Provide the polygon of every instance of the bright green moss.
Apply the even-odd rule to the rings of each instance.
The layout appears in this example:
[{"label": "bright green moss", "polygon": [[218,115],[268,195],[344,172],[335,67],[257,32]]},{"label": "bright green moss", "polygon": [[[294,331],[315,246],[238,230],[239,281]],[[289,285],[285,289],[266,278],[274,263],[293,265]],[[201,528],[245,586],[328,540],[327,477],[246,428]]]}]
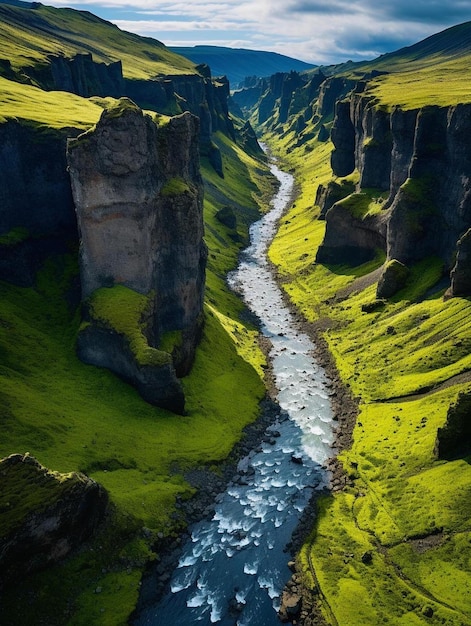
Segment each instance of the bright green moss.
[{"label": "bright green moss", "polygon": [[97,122],[102,112],[102,108],[96,104],[96,99],[86,99],[71,93],[63,92],[46,92],[36,87],[20,84],[0,77],[0,123],[10,120],[16,120],[22,123],[26,123],[46,128],[60,129],[70,127],[81,129],[88,129]]},{"label": "bright green moss", "polygon": [[190,191],[190,188],[188,184],[183,178],[179,177],[175,177],[166,182],[162,188],[161,191],[162,196],[167,197],[171,197],[181,195]]},{"label": "bright green moss", "polygon": [[345,208],[355,217],[361,219],[380,213],[383,207],[384,200],[388,197],[388,192],[381,192],[380,190],[370,189],[362,189],[362,191],[358,193],[353,193],[346,198],[338,202],[341,206]]},{"label": "bright green moss", "polygon": [[116,100],[112,100],[106,108],[106,117],[109,119],[117,118],[121,117],[124,113],[128,111],[137,112],[141,111],[140,107],[128,98],[123,98]]},{"label": "bright green moss", "polygon": [[[470,460],[438,461],[435,455],[437,431],[444,424],[449,406],[455,402],[459,392],[470,388],[466,376],[471,368],[471,312],[469,299],[443,300],[443,262],[431,257],[409,268],[405,286],[391,299],[373,307],[384,254],[360,268],[316,265],[315,255],[326,228],[311,205],[316,183],[329,181],[329,156],[325,144],[306,155],[302,148],[290,150],[286,161],[294,166],[301,189],[299,197],[283,218],[269,253],[283,279],[283,287],[296,307],[310,320],[320,324],[342,379],[361,404],[351,449],[343,452],[340,458],[353,486],[322,501],[314,532],[298,556],[307,584],[321,586],[321,606],[328,624],[344,626],[370,626],[381,622],[392,626],[459,625],[471,623],[471,605],[461,592],[471,581],[471,562],[456,555],[471,531],[468,498],[471,488]],[[401,190],[415,206],[409,229],[434,212],[433,195],[429,180],[408,180]],[[342,201],[359,217],[368,215],[375,190],[364,190]],[[419,536],[431,537],[432,548],[418,554]],[[377,201],[372,213],[382,209]]]},{"label": "bright green moss", "polygon": [[[254,327],[238,318],[244,305],[227,287],[226,273],[236,266],[239,251],[247,239],[248,223],[256,219],[272,186],[265,165],[248,156],[224,136],[215,137],[223,155],[226,178],[220,179],[204,159],[206,241],[209,248],[206,299],[206,322],[191,374],[183,379],[187,415],[179,417],[146,403],[132,387],[104,369],[87,366],[78,360],[74,351],[79,322],[78,312],[71,311],[68,295],[71,282],[77,279],[77,258],[68,257],[47,263],[37,278],[37,289],[0,285],[0,421],[2,428],[0,456],[27,449],[45,465],[63,472],[83,470],[102,483],[109,491],[113,515],[96,540],[79,555],[18,585],[2,605],[2,617],[14,623],[35,623],[39,617],[52,626],[58,614],[70,624],[125,625],[137,601],[140,578],[149,556],[148,545],[158,532],[170,535],[178,531],[181,523],[174,518],[176,498],[187,498],[194,492],[182,475],[183,470],[208,464],[218,466],[240,438],[244,427],[259,415],[259,401],[266,392],[261,378],[264,359]],[[96,292],[91,299],[100,320],[129,335],[139,350],[145,346],[140,325],[149,302],[147,297],[120,286]],[[237,212],[237,240],[215,217],[218,208],[229,203]],[[137,555],[128,547],[134,545],[144,524],[151,535]],[[161,345],[168,351],[180,341],[181,332],[163,336]]]},{"label": "bright green moss", "polygon": [[171,355],[165,352],[149,346],[143,327],[143,318],[149,309],[153,295],[145,296],[121,285],[116,285],[111,288],[102,288],[95,291],[90,298],[89,305],[92,318],[108,326],[128,339],[130,347],[139,365],[163,366],[171,363]]},{"label": "bright green moss", "polygon": [[471,90],[467,76],[470,61],[467,55],[451,61],[440,55],[427,67],[415,69],[414,64],[410,64],[402,70],[380,77],[372,81],[367,93],[377,98],[378,102],[391,108],[398,106],[405,110],[414,109],[429,105],[448,106],[471,102]]},{"label": "bright green moss", "polygon": [[182,345],[183,337],[182,331],[169,331],[162,336],[159,343],[159,349],[165,352],[170,353],[176,348],[180,347]]},{"label": "bright green moss", "polygon": [[8,533],[18,528],[27,516],[33,513],[37,513],[52,505],[60,499],[64,493],[71,489],[77,483],[81,482],[80,476],[76,474],[60,474],[46,469],[39,471],[36,466],[26,463],[17,463],[8,467],[2,466],[2,488],[0,492],[0,537],[6,537]]}]

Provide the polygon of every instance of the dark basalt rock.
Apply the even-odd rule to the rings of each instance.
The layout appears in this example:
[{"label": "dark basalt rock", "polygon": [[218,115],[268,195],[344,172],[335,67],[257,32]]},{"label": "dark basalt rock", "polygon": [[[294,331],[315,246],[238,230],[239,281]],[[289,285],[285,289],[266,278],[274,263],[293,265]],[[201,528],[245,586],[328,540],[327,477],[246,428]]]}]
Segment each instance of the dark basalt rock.
[{"label": "dark basalt rock", "polygon": [[438,429],[435,451],[438,458],[450,460],[463,456],[467,456],[471,450],[471,394],[460,393],[455,404],[449,408],[445,424],[443,427]]},{"label": "dark basalt rock", "polygon": [[343,180],[338,182],[332,180],[325,186],[321,184],[318,187],[314,204],[320,207],[321,211],[318,219],[324,219],[327,212],[335,203],[351,194],[355,191],[355,186],[351,181]]},{"label": "dark basalt rock", "polygon": [[[13,120],[0,125],[0,279],[22,286],[33,286],[37,270],[47,258],[54,254],[65,254],[78,241],[77,226],[65,155],[67,137],[80,134],[78,129],[47,130],[40,133]],[[23,233],[21,237],[16,236],[18,232]]]},{"label": "dark basalt rock", "polygon": [[239,138],[245,150],[248,152],[259,156],[263,154],[263,151],[259,143],[256,135],[249,121],[247,121],[239,133]]},{"label": "dark basalt rock", "polygon": [[317,251],[316,262],[326,264],[347,264],[356,266],[374,259],[378,250],[385,250],[386,246],[385,235],[385,225],[380,215],[368,216],[364,218],[355,216],[347,206],[340,202],[332,206],[326,215],[326,230],[323,242]]},{"label": "dark basalt rock", "polygon": [[378,299],[389,298],[396,294],[401,289],[405,286],[409,273],[408,268],[397,260],[393,259],[386,264],[379,279],[377,289],[376,295]]},{"label": "dark basalt rock", "polygon": [[331,156],[331,165],[334,175],[341,177],[346,176],[352,173],[355,168],[355,131],[350,114],[350,101],[346,100],[337,102],[336,107],[336,114],[331,134],[331,138],[335,148]]},{"label": "dark basalt rock", "polygon": [[67,155],[81,239],[80,264],[83,297],[87,298],[99,288],[121,285],[148,296],[151,302],[149,317],[142,326],[150,347],[158,348],[161,337],[170,331],[182,331],[182,342],[176,362],[171,357],[160,366],[140,365],[121,337],[117,337],[102,319],[90,319],[91,325],[83,328],[79,342],[79,354],[86,362],[108,368],[136,385],[147,401],[182,413],[182,389],[176,377],[175,367],[181,375],[188,373],[201,330],[205,270],[207,251],[203,238],[202,196],[203,186],[199,168],[198,138],[199,120],[189,113],[171,118],[165,125],[159,126],[135,104],[123,98],[115,108],[104,111],[96,128],[69,142]]},{"label": "dark basalt rock", "polygon": [[[418,110],[402,111],[398,106],[390,112],[382,108],[356,88],[348,99],[338,102],[331,136],[335,147],[330,161],[335,176],[346,176],[357,169],[360,177],[358,188],[375,188],[381,191],[389,190],[389,196],[384,205],[380,219],[368,221],[367,231],[377,230],[377,240],[386,239],[386,246],[381,245],[389,258],[408,266],[430,256],[438,257],[442,260],[446,269],[450,270],[457,258],[457,242],[471,227],[471,147],[466,138],[471,134],[471,105],[461,105],[446,107],[429,106]],[[345,214],[346,224],[342,224],[337,207],[334,203],[331,209],[320,213],[327,221],[325,238],[318,257],[322,262],[341,263],[349,256],[354,260],[358,257],[365,259],[365,236],[359,237],[359,230],[365,230],[365,223],[352,222],[351,216]],[[471,285],[467,284],[466,253],[467,240],[465,236],[460,260],[454,273],[460,295],[469,295]],[[325,188],[320,188],[315,202],[328,208],[331,200]],[[392,290],[382,285],[378,293]],[[370,241],[374,241],[374,235],[369,234]],[[336,258],[336,251],[342,255]]]},{"label": "dark basalt rock", "polygon": [[34,458],[28,455],[14,454],[0,461],[1,490],[0,499],[0,566],[2,573],[1,581],[3,585],[8,585],[56,562],[63,558],[93,534],[99,525],[106,511],[108,500],[107,492],[97,483],[82,473],[60,474],[46,469]]},{"label": "dark basalt rock", "polygon": [[216,214],[216,219],[228,228],[235,229],[237,225],[237,218],[233,208],[229,206],[225,206],[218,210]]},{"label": "dark basalt rock", "polygon": [[178,414],[183,414],[185,402],[184,394],[180,383],[176,375],[176,369],[170,354],[166,362],[158,366],[152,365],[140,365],[131,351],[128,338],[97,322],[85,327],[79,334],[77,340],[77,355],[83,362],[107,368],[135,387],[143,398],[150,403]]},{"label": "dark basalt rock", "polygon": [[465,296],[471,294],[471,229],[468,229],[464,235],[458,240],[457,247],[457,253],[456,262],[451,272],[451,284],[450,295],[457,296]]}]

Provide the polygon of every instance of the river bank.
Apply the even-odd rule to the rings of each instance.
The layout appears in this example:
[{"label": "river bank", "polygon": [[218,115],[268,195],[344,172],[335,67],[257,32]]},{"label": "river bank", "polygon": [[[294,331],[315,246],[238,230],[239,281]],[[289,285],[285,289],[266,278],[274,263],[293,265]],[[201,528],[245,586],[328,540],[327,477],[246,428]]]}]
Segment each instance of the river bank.
[{"label": "river bank", "polygon": [[[268,533],[263,542],[268,539],[263,558],[271,557],[260,571],[265,573],[258,583],[262,589],[267,589],[276,609],[286,576],[276,592],[281,569],[286,567],[289,557],[283,553],[293,556],[300,548],[311,530],[318,498],[330,483],[335,489],[344,483],[330,452],[334,452],[331,422],[336,421],[343,436],[344,425],[354,423],[355,412],[348,391],[342,387],[324,341],[313,345],[310,336],[319,339],[318,334],[294,309],[270,277],[275,273],[266,260],[266,251],[284,207],[292,200],[292,191],[285,173],[278,171],[285,178],[277,207],[256,224],[251,232],[252,243],[232,280],[232,287],[239,291],[260,321],[261,343],[273,367],[268,367],[265,374],[268,396],[262,404],[260,418],[246,429],[242,438],[229,457],[218,469],[198,468],[186,474],[186,478],[197,490],[197,495],[189,501],[180,502],[175,518],[176,528],[188,528],[203,519],[222,520],[213,541],[219,544],[218,533],[223,533],[221,548],[234,563],[240,559],[231,556],[249,544],[259,546],[259,537]],[[197,541],[187,530],[172,541],[162,536],[156,547],[160,561],[143,581],[139,605],[135,615],[137,624],[154,624],[165,609],[156,608],[158,598],[190,585],[191,566],[200,553],[200,548],[187,550],[182,560],[182,546]],[[218,505],[225,498],[224,489],[237,502],[259,502],[262,507],[250,505],[239,520],[227,518]],[[272,569],[272,532],[286,524],[278,544],[277,568],[267,580],[265,566]],[[263,523],[258,531],[249,522],[250,538],[244,530],[250,509]],[[258,566],[252,571],[251,559],[246,554],[241,564],[253,582]],[[241,591],[234,596],[234,616],[246,606]],[[294,440],[284,440],[286,429],[283,422],[301,430]],[[198,607],[206,595],[199,592],[185,601],[188,607]],[[277,496],[266,491],[270,483],[279,488],[287,481],[290,488],[279,490]],[[219,610],[211,599],[211,622],[218,621]],[[307,486],[313,491],[310,501],[300,494]],[[275,454],[276,450],[285,452],[282,472],[281,458]],[[266,624],[277,622],[275,613],[273,617],[265,616]],[[256,596],[253,601],[266,603],[269,598]],[[183,568],[176,577],[171,575],[176,566]],[[264,524],[269,518],[274,524],[271,531]],[[254,555],[258,562],[262,554],[257,547]],[[333,471],[333,480],[328,481],[327,470]],[[231,608],[224,623],[235,623],[230,619]],[[233,544],[234,532],[241,542]],[[285,517],[293,504],[298,513],[294,510]],[[336,408],[336,415],[332,415],[331,404]]]}]

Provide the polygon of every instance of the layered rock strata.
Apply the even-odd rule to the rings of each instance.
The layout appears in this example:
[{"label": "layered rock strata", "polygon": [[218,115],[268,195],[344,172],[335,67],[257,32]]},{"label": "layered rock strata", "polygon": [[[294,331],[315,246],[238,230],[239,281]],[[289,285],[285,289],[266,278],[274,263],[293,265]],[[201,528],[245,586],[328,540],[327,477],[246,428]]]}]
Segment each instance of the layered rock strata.
[{"label": "layered rock strata", "polygon": [[177,375],[187,374],[191,366],[202,323],[203,295],[207,251],[203,239],[203,220],[202,211],[203,185],[199,168],[199,119],[187,112],[161,123],[147,115],[129,99],[121,99],[117,105],[105,111],[95,128],[69,142],[67,156],[80,236],[80,266],[83,297],[87,299],[100,289],[119,285],[146,296],[147,304],[135,321],[151,349],[157,349],[169,333],[179,333],[172,356],[154,353],[150,359],[139,358],[129,335],[129,325],[113,323],[107,314],[100,315],[97,308],[88,310],[89,323],[83,327],[79,340],[79,355],[86,362],[108,368],[134,384],[148,401],[180,413],[184,410],[183,394]]}]

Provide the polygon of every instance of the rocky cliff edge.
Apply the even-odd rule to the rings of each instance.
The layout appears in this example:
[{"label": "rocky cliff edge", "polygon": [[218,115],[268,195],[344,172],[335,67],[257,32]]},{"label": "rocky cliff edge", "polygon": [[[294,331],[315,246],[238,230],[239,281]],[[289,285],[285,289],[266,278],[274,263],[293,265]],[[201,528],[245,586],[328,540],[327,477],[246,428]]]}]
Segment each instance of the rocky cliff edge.
[{"label": "rocky cliff edge", "polygon": [[1,486],[0,509],[1,513],[0,530],[0,565],[2,572],[2,585],[13,583],[24,576],[41,569],[63,558],[96,530],[106,511],[108,500],[107,492],[97,483],[82,473],[61,474],[51,471],[44,467],[33,457],[27,454],[14,454],[0,461],[0,480]]}]

